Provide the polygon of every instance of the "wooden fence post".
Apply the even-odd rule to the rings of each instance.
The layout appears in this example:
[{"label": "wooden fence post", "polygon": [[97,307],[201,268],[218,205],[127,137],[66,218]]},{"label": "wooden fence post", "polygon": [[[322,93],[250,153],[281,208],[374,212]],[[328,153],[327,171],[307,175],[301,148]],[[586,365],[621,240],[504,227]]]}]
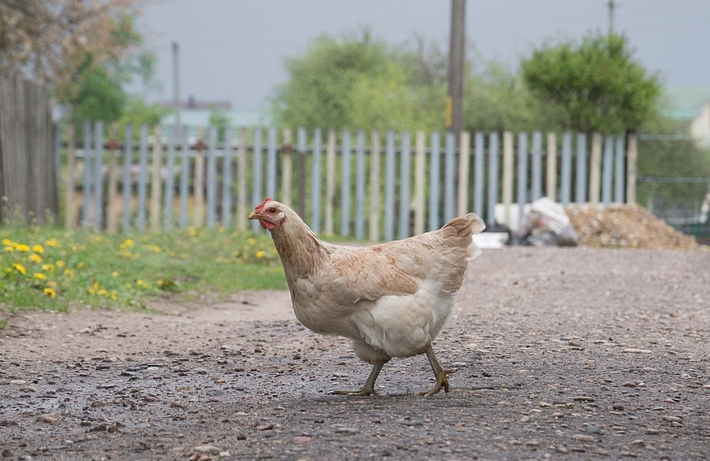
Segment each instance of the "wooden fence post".
[{"label": "wooden fence post", "polygon": [[341,164],[342,168],[341,185],[341,236],[350,236],[350,218],[351,166],[351,155],[350,132],[346,129],[343,133],[341,152]]},{"label": "wooden fence post", "polygon": [[602,143],[603,139],[600,133],[594,133],[592,137],[591,156],[590,160],[589,199],[589,203],[593,205],[599,205],[601,194],[601,178],[602,156]]},{"label": "wooden fence post", "polygon": [[546,195],[550,200],[555,201],[557,200],[557,140],[556,133],[550,132],[547,136],[547,147],[546,151],[547,153],[546,157],[547,161],[546,168]]},{"label": "wooden fence post", "polygon": [[514,148],[513,141],[513,136],[512,132],[507,131],[503,133],[503,167],[502,190],[502,198],[504,213],[504,224],[510,227],[512,220],[512,212],[513,180],[513,167],[514,159],[513,152]]},{"label": "wooden fence post", "polygon": [[379,201],[380,197],[379,193],[380,185],[380,140],[378,131],[372,131],[371,136],[370,177],[370,198],[369,241],[379,241],[379,215],[380,205]]},{"label": "wooden fence post", "polygon": [[153,152],[151,170],[151,189],[150,212],[150,228],[152,232],[158,232],[160,229],[160,216],[161,200],[162,184],[161,179],[162,157],[162,130],[160,125],[154,126],[154,133]]},{"label": "wooden fence post", "polygon": [[637,149],[637,136],[633,133],[629,133],[627,140],[627,162],[626,185],[626,204],[636,204],[636,165],[638,152]]},{"label": "wooden fence post", "polygon": [[410,236],[410,206],[411,178],[411,137],[409,131],[403,131],[401,134],[401,145],[400,143],[401,153],[400,178],[401,178],[400,196],[399,233],[398,235],[400,239],[406,238]]},{"label": "wooden fence post", "polygon": [[460,147],[458,173],[458,202],[457,216],[463,216],[468,212],[469,186],[470,156],[470,133],[466,131],[462,131],[460,137]]},{"label": "wooden fence post", "polygon": [[118,169],[117,161],[118,149],[117,133],[118,129],[116,121],[110,125],[108,145],[109,157],[108,199],[107,214],[107,231],[110,233],[116,233],[118,230]]},{"label": "wooden fence post", "polygon": [[[359,130],[357,134],[356,149],[356,210],[355,233],[356,238],[360,240],[364,239],[365,229],[364,231],[365,217],[365,163],[365,131]],[[313,187],[317,184],[314,180]]]}]

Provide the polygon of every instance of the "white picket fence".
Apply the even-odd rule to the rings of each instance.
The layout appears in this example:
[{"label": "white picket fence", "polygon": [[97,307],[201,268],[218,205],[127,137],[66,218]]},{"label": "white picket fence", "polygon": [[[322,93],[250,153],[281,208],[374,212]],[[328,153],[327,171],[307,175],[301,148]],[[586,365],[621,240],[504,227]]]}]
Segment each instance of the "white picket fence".
[{"label": "white picket fence", "polygon": [[[294,146],[292,131],[273,128],[228,128],[220,141],[216,128],[183,129],[180,137],[173,127],[138,127],[138,142],[130,125],[119,135],[114,124],[105,136],[102,122],[84,123],[82,139],[77,140],[73,126],[64,127],[67,157],[65,172],[67,229],[80,226],[116,231],[157,231],[204,225],[248,230],[247,214],[268,195],[294,207],[315,232],[356,238],[376,241],[402,238],[436,228],[457,215],[475,210],[490,225],[497,222],[516,229],[527,204],[544,195],[565,205],[575,203],[635,202],[636,137],[579,134],[505,133],[462,133],[458,150],[453,134],[396,132],[377,133],[296,130]],[[259,232],[258,223],[252,223],[251,231]]]}]

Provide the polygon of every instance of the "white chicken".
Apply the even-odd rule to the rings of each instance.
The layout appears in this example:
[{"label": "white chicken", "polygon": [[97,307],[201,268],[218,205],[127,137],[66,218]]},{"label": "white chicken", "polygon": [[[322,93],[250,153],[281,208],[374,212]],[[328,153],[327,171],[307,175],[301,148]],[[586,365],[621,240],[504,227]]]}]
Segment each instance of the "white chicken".
[{"label": "white chicken", "polygon": [[453,305],[453,295],[461,286],[469,260],[480,254],[471,237],[485,228],[483,221],[474,213],[455,218],[438,230],[401,240],[364,247],[335,245],[321,241],[293,209],[268,197],[249,216],[270,231],[284,268],[296,317],[304,326],[317,333],[342,336],[351,339],[356,356],[374,366],[362,389],[351,391],[334,391],[338,394],[365,396],[375,394],[375,382],[383,365],[393,357],[409,357],[425,353],[436,377],[435,387],[421,395],[431,396],[443,389],[448,393],[449,386],[447,375],[451,373],[440,366],[430,345],[450,315]]}]

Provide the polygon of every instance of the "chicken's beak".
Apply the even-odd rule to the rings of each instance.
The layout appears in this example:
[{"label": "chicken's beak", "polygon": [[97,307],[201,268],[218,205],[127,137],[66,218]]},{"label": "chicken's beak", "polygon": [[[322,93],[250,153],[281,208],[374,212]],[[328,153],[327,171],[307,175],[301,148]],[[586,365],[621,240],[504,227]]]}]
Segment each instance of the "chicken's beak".
[{"label": "chicken's beak", "polygon": [[254,211],[250,213],[248,217],[249,220],[257,219],[261,219],[262,217],[260,214],[255,211]]}]

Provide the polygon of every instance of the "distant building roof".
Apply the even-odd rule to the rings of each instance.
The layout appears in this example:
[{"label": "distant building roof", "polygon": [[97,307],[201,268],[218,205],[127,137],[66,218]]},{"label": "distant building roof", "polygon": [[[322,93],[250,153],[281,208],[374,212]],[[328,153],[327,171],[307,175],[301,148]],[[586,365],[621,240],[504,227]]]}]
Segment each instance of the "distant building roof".
[{"label": "distant building roof", "polygon": [[689,86],[687,87],[668,87],[664,89],[663,97],[665,104],[664,115],[676,120],[685,121],[696,119],[710,103],[710,86]]}]

